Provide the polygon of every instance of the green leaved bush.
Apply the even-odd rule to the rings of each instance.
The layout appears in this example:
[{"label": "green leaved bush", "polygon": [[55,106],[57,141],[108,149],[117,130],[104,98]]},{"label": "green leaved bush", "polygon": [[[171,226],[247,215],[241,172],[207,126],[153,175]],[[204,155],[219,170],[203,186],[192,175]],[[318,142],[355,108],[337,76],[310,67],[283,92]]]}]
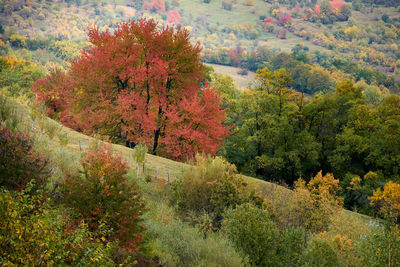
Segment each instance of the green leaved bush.
[{"label": "green leaved bush", "polygon": [[301,228],[288,228],[284,231],[280,231],[272,219],[270,212],[264,209],[255,206],[249,203],[245,203],[236,207],[236,209],[230,209],[226,211],[222,229],[234,244],[236,248],[247,256],[251,264],[255,266],[298,266],[299,262],[304,246],[305,234]]},{"label": "green leaved bush", "polygon": [[[9,191],[4,188],[0,189],[0,265],[5,266],[66,266],[70,265],[79,266],[115,266],[110,255],[116,243],[103,243],[90,232],[87,225],[83,223],[76,224],[71,221],[60,209],[56,209],[51,206],[51,201],[45,198],[42,191],[39,192],[35,190],[35,184],[33,182],[28,184],[24,190],[20,191]],[[102,233],[107,232],[106,228]],[[32,195],[32,190],[36,191]]]},{"label": "green leaved bush", "polygon": [[371,227],[369,232],[364,237],[361,241],[358,250],[358,254],[360,259],[364,266],[371,266],[375,267],[382,266],[397,266],[400,262],[400,231],[398,225],[391,225],[393,226],[385,227],[379,226]]},{"label": "green leaved bush", "polygon": [[229,163],[220,157],[213,158],[197,154],[195,163],[191,166],[183,171],[182,179],[178,180],[173,183],[174,196],[173,198],[177,205],[179,210],[186,212],[191,211],[199,216],[206,213],[211,216],[214,227],[219,227],[223,212],[227,208],[234,207],[243,203],[251,202],[260,207],[265,205],[264,200],[259,193],[249,187],[242,177],[238,174],[235,166]]},{"label": "green leaved bush", "polygon": [[142,241],[142,233],[144,230],[141,217],[145,210],[145,205],[140,193],[134,181],[130,181],[127,176],[128,168],[125,162],[123,162],[121,157],[114,156],[110,147],[104,146],[92,147],[88,154],[82,158],[81,162],[83,170],[79,173],[70,173],[60,185],[65,205],[75,210],[78,215],[78,219],[87,222],[90,231],[97,232],[101,220],[106,220],[108,225],[114,230],[107,239],[111,240],[118,240],[122,249],[129,253],[138,250]]},{"label": "green leaved bush", "polygon": [[139,144],[135,146],[133,150],[133,157],[135,161],[135,162],[144,164],[145,160],[146,154],[148,151],[148,147],[146,145],[142,144]]},{"label": "green leaved bush", "polygon": [[304,252],[302,256],[302,266],[316,266],[320,267],[341,266],[346,266],[340,261],[339,252],[335,248],[333,244],[327,240],[319,237],[315,237],[310,239]]}]

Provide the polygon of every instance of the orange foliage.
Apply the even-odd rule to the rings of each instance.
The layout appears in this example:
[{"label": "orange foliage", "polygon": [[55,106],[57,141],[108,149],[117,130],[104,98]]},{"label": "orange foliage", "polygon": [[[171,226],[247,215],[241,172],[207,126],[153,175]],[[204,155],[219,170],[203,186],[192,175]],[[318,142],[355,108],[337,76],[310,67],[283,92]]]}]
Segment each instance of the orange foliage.
[{"label": "orange foliage", "polygon": [[385,217],[395,219],[400,216],[400,184],[389,181],[384,185],[384,190],[378,189],[373,193],[373,196],[369,198],[371,201],[371,205],[379,208],[378,213]]}]

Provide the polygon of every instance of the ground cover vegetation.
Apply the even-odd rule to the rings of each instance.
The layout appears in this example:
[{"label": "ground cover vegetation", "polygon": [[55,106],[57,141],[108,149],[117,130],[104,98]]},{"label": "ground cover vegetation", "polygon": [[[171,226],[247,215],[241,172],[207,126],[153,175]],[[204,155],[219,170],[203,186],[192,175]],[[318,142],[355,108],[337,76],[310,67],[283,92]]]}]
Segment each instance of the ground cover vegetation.
[{"label": "ground cover vegetation", "polygon": [[[89,27],[89,42],[72,43],[67,36],[44,40],[42,46],[32,37],[12,36],[9,28],[4,31],[0,75],[0,191],[0,263],[8,265],[62,265],[231,266],[398,266],[400,251],[398,223],[400,215],[398,155],[400,97],[396,94],[396,79],[386,70],[377,70],[360,62],[311,52],[303,45],[295,46],[290,53],[279,53],[263,48],[258,48],[265,57],[257,62],[255,79],[246,90],[238,90],[230,77],[215,73],[200,62],[201,46],[189,42],[189,29],[158,25],[154,20],[138,19],[122,23],[107,32],[105,28]],[[271,10],[271,18],[267,17],[262,21],[287,32],[305,6],[312,7],[312,16],[304,16],[304,20],[328,25],[351,19],[352,13],[345,2],[281,1],[284,6],[292,6],[293,11]],[[134,2],[133,8],[160,16],[180,4],[154,0],[150,2]],[[201,6],[218,4],[226,12],[235,12],[240,5],[254,7],[259,1],[232,2],[211,0],[195,3]],[[14,10],[22,17],[30,4],[8,2],[0,10],[9,17]],[[248,55],[248,50],[237,46],[227,53],[232,62]],[[185,21],[184,11],[168,13],[169,22]],[[152,155],[145,151],[181,161],[191,160],[185,164]],[[124,145],[105,145],[104,140]],[[65,3],[71,7],[86,3]],[[120,15],[126,15],[129,9],[121,9]],[[380,18],[387,23],[392,15]],[[238,173],[256,176],[259,181]],[[372,216],[350,212],[346,208]],[[63,60],[76,58],[66,65]],[[47,45],[57,45],[51,52]],[[98,12],[107,11],[97,5]],[[58,69],[45,73],[56,65]]]}]

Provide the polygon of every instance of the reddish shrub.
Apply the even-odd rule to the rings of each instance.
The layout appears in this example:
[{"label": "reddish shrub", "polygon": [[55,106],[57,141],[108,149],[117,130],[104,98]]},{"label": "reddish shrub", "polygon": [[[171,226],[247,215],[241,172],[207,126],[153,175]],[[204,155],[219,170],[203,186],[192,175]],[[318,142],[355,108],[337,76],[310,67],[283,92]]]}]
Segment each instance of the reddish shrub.
[{"label": "reddish shrub", "polygon": [[20,131],[13,132],[7,127],[0,124],[0,187],[4,187],[10,190],[23,190],[30,180],[35,180],[37,186],[42,186],[50,175],[50,173],[47,168],[48,160],[33,150],[33,140],[26,134]]},{"label": "reddish shrub", "polygon": [[315,5],[314,11],[316,14],[320,14],[321,13],[321,9],[319,5],[317,5],[319,4]]},{"label": "reddish shrub", "polygon": [[96,149],[92,149],[82,160],[83,171],[81,174],[69,175],[61,185],[63,195],[63,199],[66,205],[76,210],[80,215],[80,219],[84,219],[88,224],[90,230],[96,231],[99,224],[102,220],[106,221],[114,231],[110,239],[116,239],[120,240],[122,246],[130,250],[136,250],[139,246],[141,242],[143,229],[141,216],[144,211],[144,203],[134,182],[129,182],[127,176],[128,168],[125,162],[122,161],[121,157],[114,157],[110,147],[103,146]]},{"label": "reddish shrub", "polygon": [[332,0],[330,3],[331,8],[334,13],[339,13],[344,5],[347,4],[343,1],[337,0]]},{"label": "reddish shrub", "polygon": [[168,13],[167,18],[167,22],[170,23],[177,25],[178,25],[181,18],[180,13],[179,15],[178,11],[174,10],[170,10]]},{"label": "reddish shrub", "polygon": [[286,13],[284,14],[279,14],[279,24],[284,25],[285,25],[292,22],[292,18],[290,14],[286,14]]}]

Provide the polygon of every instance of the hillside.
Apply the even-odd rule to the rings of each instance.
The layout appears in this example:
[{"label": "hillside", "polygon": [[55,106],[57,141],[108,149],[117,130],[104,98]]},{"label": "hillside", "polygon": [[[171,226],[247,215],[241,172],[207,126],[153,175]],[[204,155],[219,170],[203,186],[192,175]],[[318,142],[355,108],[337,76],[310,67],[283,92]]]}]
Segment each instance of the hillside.
[{"label": "hillside", "polygon": [[0,2],[0,265],[55,266],[297,266],[400,266],[400,49],[400,3],[395,0],[121,0],[6,0]]},{"label": "hillside", "polygon": [[[37,113],[34,109],[19,103],[11,99],[7,100],[15,107],[21,120],[23,127],[36,136],[42,141],[40,149],[46,151],[56,158],[55,162],[63,162],[71,160],[68,164],[77,167],[79,166],[79,158],[84,154],[88,152],[91,145],[98,143],[109,145],[117,155],[122,155],[124,160],[127,162],[130,169],[135,172],[137,171],[138,163],[134,161],[132,149],[125,146],[105,142],[72,130],[53,120]],[[143,174],[143,166],[140,166],[140,175],[142,179],[148,175],[157,180],[158,179],[171,182],[176,179],[180,179],[183,171],[188,168],[188,164],[175,161],[147,153],[145,160],[145,171]],[[272,183],[244,175],[245,181],[258,190],[262,192],[264,196],[269,198],[274,196],[274,194],[281,194],[290,199],[291,190],[285,187]],[[371,223],[372,218],[364,215],[346,210],[346,214],[351,218],[352,217],[357,221],[361,220],[367,225]],[[59,135],[62,137],[60,141]],[[344,224],[343,228],[347,228]]]}]

